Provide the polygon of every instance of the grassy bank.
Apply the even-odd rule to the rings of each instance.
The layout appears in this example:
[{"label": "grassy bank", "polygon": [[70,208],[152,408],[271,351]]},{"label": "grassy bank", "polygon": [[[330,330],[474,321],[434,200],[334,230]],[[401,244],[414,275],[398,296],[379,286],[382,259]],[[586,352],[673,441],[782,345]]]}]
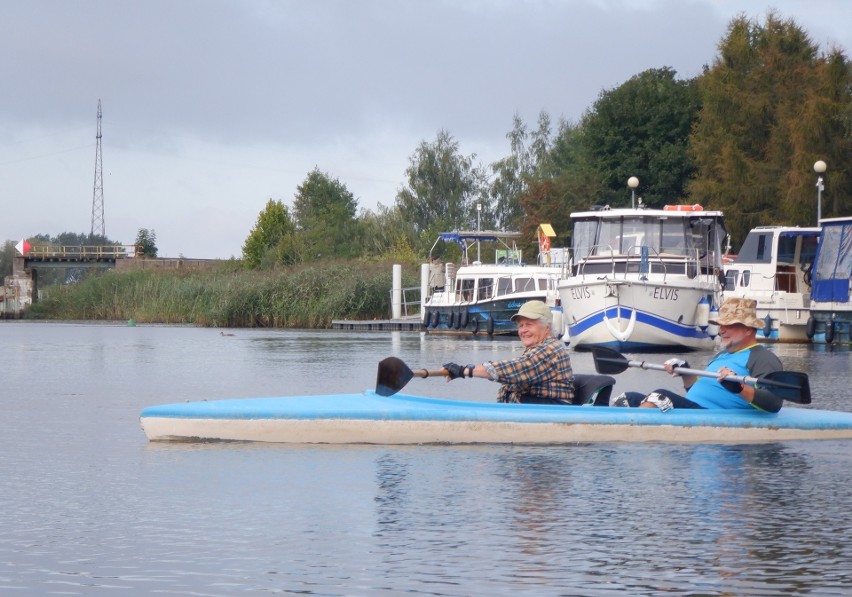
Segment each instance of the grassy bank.
[{"label": "grassy bank", "polygon": [[[141,323],[167,323],[222,327],[272,327],[317,328],[329,327],[333,319],[369,319],[390,317],[391,263],[337,262],[276,271],[247,271],[232,263],[212,270],[142,270],[123,273],[109,272],[72,285],[50,287],[45,298],[30,309],[27,317],[38,319],[88,320],[135,320]],[[403,273],[403,286],[418,286],[419,282],[413,271]]]}]

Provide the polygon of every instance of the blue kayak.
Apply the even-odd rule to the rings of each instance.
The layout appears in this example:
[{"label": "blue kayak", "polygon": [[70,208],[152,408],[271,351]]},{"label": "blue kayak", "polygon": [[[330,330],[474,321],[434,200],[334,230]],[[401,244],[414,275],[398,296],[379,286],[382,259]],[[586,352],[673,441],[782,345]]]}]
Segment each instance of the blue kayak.
[{"label": "blue kayak", "polygon": [[141,414],[141,426],[150,441],[248,441],[292,443],[369,444],[493,443],[554,444],[621,441],[722,442],[764,442],[805,439],[852,439],[852,413],[828,411],[785,406],[779,413],[771,414],[753,410],[672,410],[664,412],[651,408],[621,408],[602,406],[567,406],[487,403],[438,399],[399,394],[383,397],[370,389],[362,393],[184,402],[145,408]]}]

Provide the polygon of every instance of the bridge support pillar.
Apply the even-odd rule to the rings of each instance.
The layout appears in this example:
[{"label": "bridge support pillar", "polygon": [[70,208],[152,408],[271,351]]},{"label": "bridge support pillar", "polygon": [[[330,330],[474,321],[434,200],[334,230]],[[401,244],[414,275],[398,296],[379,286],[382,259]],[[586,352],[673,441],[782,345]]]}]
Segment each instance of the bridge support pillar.
[{"label": "bridge support pillar", "polygon": [[13,262],[13,272],[11,276],[5,276],[2,299],[0,303],[0,315],[5,318],[20,318],[27,309],[32,304],[37,291],[37,271],[24,267],[24,257],[15,256]]}]

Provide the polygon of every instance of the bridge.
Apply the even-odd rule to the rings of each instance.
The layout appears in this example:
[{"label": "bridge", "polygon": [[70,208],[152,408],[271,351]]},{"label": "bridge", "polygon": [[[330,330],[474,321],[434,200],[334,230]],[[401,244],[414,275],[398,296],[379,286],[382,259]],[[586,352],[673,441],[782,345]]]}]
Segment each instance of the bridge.
[{"label": "bridge", "polygon": [[0,317],[19,317],[34,301],[38,295],[38,270],[44,268],[112,268],[126,259],[131,258],[141,258],[141,246],[133,245],[71,245],[67,246],[49,245],[30,246],[27,241],[21,241],[17,247],[19,254],[14,257],[12,275],[6,277],[0,295]]},{"label": "bridge", "polygon": [[89,246],[79,245],[62,246],[42,245],[40,246],[30,246],[28,251],[22,257],[23,269],[45,267],[113,267],[118,259],[141,257],[142,247],[138,245],[93,245]]}]

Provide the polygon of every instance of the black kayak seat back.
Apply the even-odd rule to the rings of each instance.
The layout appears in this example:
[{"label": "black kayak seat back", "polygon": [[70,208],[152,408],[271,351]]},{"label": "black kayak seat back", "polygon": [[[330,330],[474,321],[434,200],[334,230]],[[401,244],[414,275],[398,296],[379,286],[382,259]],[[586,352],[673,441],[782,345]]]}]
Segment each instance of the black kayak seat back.
[{"label": "black kayak seat back", "polygon": [[578,405],[585,405],[608,406],[610,398],[615,381],[613,377],[607,375],[589,374],[574,374],[574,395],[573,404]]}]

